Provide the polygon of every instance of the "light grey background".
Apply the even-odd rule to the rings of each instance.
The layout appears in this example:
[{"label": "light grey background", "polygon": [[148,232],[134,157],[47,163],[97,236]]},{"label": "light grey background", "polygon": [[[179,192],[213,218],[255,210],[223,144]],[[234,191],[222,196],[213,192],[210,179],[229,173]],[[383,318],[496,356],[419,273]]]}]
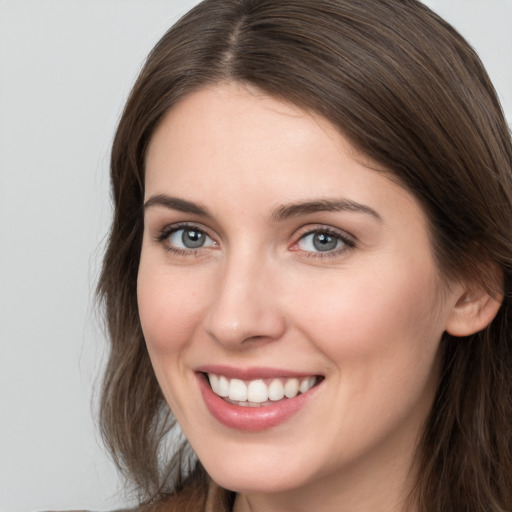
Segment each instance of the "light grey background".
[{"label": "light grey background", "polygon": [[[127,504],[113,468],[99,444],[91,413],[92,390],[104,355],[104,339],[94,315],[92,297],[109,220],[108,171],[109,148],[116,122],[130,87],[148,50],[178,16],[197,2],[190,0],[0,0],[0,512],[77,509],[108,510]],[[512,116],[512,0],[424,0],[457,27],[479,51],[498,90],[510,122]]]}]

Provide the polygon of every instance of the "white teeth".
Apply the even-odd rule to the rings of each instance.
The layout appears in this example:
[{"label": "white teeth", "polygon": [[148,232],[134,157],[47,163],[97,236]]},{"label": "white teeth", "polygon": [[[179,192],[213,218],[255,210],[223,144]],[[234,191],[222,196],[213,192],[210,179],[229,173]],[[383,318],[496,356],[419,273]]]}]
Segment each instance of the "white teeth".
[{"label": "white teeth", "polygon": [[316,382],[316,377],[311,376],[313,377],[307,377],[301,380],[299,388],[300,393],[304,393],[306,392],[313,387]]},{"label": "white teeth", "polygon": [[237,401],[247,401],[247,387],[245,383],[241,380],[237,379],[231,379],[229,386],[229,396],[230,400]]},{"label": "white teeth", "polygon": [[227,397],[229,393],[229,382],[225,377],[212,374],[209,374],[209,380],[213,391],[218,395],[222,397]]},{"label": "white teeth", "polygon": [[268,390],[266,384],[261,380],[255,380],[250,382],[247,388],[247,400],[250,402],[260,403],[264,402],[268,400]]},{"label": "white teeth", "polygon": [[315,376],[304,377],[299,380],[298,378],[281,379],[277,378],[272,380],[268,386],[262,378],[247,382],[239,379],[229,379],[221,375],[208,374],[209,381],[212,389],[216,394],[233,402],[241,406],[257,407],[261,405],[269,405],[271,401],[279,401],[285,397],[290,398],[294,398],[300,393],[305,393],[314,386],[317,380]]},{"label": "white teeth", "polygon": [[210,373],[209,378],[210,385],[213,391],[218,395],[219,395],[219,378],[217,375],[211,374]]},{"label": "white teeth", "polygon": [[217,394],[222,397],[226,397],[229,396],[229,382],[227,378],[223,376],[219,376],[218,387],[219,391]]},{"label": "white teeth", "polygon": [[295,397],[298,393],[299,389],[299,381],[297,378],[293,378],[286,381],[284,388],[284,393],[287,398],[291,398]]},{"label": "white teeth", "polygon": [[277,401],[282,399],[284,396],[284,387],[280,379],[274,379],[271,383],[268,389],[268,396],[269,400],[273,401]]}]

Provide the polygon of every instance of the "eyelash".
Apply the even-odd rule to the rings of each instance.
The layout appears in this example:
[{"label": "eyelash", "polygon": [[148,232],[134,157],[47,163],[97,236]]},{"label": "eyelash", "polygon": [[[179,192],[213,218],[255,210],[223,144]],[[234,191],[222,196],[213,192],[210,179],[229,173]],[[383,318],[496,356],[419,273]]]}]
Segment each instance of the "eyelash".
[{"label": "eyelash", "polygon": [[314,228],[310,228],[305,232],[300,234],[297,240],[293,245],[297,245],[307,237],[311,235],[320,234],[325,234],[334,238],[342,243],[342,247],[328,251],[302,251],[307,258],[327,258],[336,257],[348,251],[353,250],[356,246],[356,242],[354,238],[348,234],[326,226],[318,226]]},{"label": "eyelash", "polygon": [[188,249],[181,249],[170,245],[167,241],[171,235],[178,231],[187,229],[203,233],[211,239],[206,230],[203,228],[197,225],[185,223],[179,223],[164,227],[156,237],[156,241],[164,245],[166,251],[181,257],[199,256],[202,247],[195,249],[190,248]]},{"label": "eyelash", "polygon": [[[298,238],[291,246],[296,246],[308,236],[318,234],[325,234],[334,238],[343,244],[342,248],[326,251],[301,251],[307,258],[329,258],[338,256],[342,253],[352,250],[356,247],[356,242],[354,238],[346,233],[343,233],[327,226],[317,226],[299,234]],[[197,231],[202,233],[212,240],[214,239],[209,236],[207,230],[195,224],[181,223],[167,226],[161,230],[155,238],[156,241],[164,245],[167,251],[181,257],[199,256],[203,247],[184,249],[171,246],[167,241],[170,236],[178,231],[186,229]],[[291,249],[295,251],[300,251],[300,249]]]}]

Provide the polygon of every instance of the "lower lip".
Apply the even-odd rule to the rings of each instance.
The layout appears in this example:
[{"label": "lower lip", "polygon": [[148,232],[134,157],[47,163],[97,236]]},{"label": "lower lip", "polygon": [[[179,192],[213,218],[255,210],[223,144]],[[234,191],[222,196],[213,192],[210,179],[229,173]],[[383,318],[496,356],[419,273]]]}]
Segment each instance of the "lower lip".
[{"label": "lower lip", "polygon": [[296,397],[279,401],[271,405],[256,407],[248,407],[238,406],[227,402],[213,392],[204,374],[198,374],[198,379],[201,392],[206,405],[209,411],[215,419],[225,426],[234,429],[246,431],[260,431],[274,427],[286,421],[303,408],[307,403],[316,393],[319,385],[315,386],[306,393],[297,395]]}]

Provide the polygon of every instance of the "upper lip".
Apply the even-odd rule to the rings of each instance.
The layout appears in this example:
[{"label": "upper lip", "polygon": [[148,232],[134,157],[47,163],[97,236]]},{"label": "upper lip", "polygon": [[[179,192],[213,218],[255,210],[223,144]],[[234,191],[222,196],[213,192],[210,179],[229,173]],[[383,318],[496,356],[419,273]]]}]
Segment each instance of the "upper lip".
[{"label": "upper lip", "polygon": [[293,371],[295,370],[265,367],[250,367],[246,368],[212,364],[213,365],[204,365],[196,368],[196,372],[209,373],[224,376],[228,378],[238,379],[248,381],[257,379],[280,378],[278,377],[291,378],[295,377],[298,378],[319,375],[319,374],[313,372]]}]

